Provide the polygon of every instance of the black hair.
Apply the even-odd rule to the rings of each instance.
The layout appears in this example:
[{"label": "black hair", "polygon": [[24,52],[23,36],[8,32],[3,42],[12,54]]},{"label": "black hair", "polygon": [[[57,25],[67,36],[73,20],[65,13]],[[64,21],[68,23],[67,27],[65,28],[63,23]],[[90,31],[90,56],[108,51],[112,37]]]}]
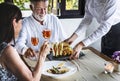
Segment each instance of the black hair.
[{"label": "black hair", "polygon": [[22,14],[19,8],[16,6],[12,4],[6,3],[1,3],[0,6],[0,45],[3,41],[4,42],[8,43],[12,41],[10,40],[13,40],[15,45],[15,33],[13,25],[13,19],[17,19],[16,20],[17,23],[21,18],[22,20]]},{"label": "black hair", "polygon": [[12,3],[13,4],[14,3],[13,0],[4,0],[5,3]]}]

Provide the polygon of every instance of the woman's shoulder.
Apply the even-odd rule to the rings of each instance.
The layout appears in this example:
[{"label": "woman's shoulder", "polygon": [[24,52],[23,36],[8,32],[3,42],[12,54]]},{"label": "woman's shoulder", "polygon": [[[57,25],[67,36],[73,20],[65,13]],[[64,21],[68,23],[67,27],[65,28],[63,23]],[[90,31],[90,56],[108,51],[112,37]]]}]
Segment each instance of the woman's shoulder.
[{"label": "woman's shoulder", "polygon": [[[0,45],[0,55],[2,55],[2,54],[8,54],[9,55],[11,52],[14,52],[15,50],[14,47],[9,44],[7,44],[6,42],[4,42]],[[9,53],[9,54],[8,54]]]},{"label": "woman's shoulder", "polygon": [[5,42],[2,42],[0,45],[0,56],[1,56],[7,47],[9,45]]},{"label": "woman's shoulder", "polygon": [[10,53],[10,51],[14,51],[16,49],[14,47],[9,44],[8,44],[5,50],[5,51]]}]

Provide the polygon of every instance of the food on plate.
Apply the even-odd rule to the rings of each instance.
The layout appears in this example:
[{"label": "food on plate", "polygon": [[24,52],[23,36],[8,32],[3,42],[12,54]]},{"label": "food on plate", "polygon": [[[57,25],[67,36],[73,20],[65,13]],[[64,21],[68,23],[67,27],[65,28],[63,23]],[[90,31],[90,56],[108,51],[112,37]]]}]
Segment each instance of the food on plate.
[{"label": "food on plate", "polygon": [[73,54],[73,50],[68,43],[62,42],[58,43],[53,44],[53,56],[57,57],[61,56],[65,56]]},{"label": "food on plate", "polygon": [[62,67],[65,63],[66,62],[62,62],[57,65],[60,67]]},{"label": "food on plate", "polygon": [[56,66],[54,66],[46,71],[49,73],[56,74],[63,74],[69,71],[69,69],[63,65],[65,64],[63,63],[61,63]]}]

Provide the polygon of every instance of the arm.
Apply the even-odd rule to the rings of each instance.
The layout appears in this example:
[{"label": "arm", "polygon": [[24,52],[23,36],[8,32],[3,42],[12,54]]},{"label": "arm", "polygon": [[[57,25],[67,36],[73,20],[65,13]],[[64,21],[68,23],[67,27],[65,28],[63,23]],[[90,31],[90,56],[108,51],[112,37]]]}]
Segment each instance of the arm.
[{"label": "arm", "polygon": [[98,39],[105,35],[110,29],[113,24],[115,18],[116,8],[117,10],[116,0],[109,0],[109,3],[108,1],[105,7],[104,13],[101,21],[102,21],[100,24],[100,25],[96,31],[95,31],[85,39],[81,42],[83,42],[85,46],[87,46],[94,42]]},{"label": "arm", "polygon": [[79,36],[83,34],[84,31],[85,33],[86,29],[92,21],[92,17],[93,18],[88,9],[87,8],[87,3],[86,1],[85,10],[85,15],[79,26],[76,30],[71,36],[72,37],[70,37],[66,40],[64,40],[70,44]]},{"label": "arm", "polygon": [[32,73],[21,59],[16,50],[14,50],[14,48],[10,46],[7,47],[4,54],[4,59],[5,57],[4,62],[5,64],[10,71],[16,76],[17,76],[18,79],[22,81],[39,81],[41,76],[42,68],[44,62],[46,57],[46,55],[49,51],[49,47],[48,44],[44,44],[41,48],[41,51],[39,55],[38,61]]},{"label": "arm", "polygon": [[106,4],[104,13],[101,21],[102,21],[100,24],[99,28],[95,31],[89,36],[85,39],[84,40],[79,42],[74,48],[74,52],[75,51],[73,55],[70,57],[72,58],[75,59],[73,58],[78,58],[80,52],[83,47],[83,46],[87,46],[93,42],[100,38],[104,35],[110,30],[111,26],[113,23],[114,19],[114,15],[116,11],[116,1],[114,0],[115,1],[112,0],[108,0],[110,1]]}]

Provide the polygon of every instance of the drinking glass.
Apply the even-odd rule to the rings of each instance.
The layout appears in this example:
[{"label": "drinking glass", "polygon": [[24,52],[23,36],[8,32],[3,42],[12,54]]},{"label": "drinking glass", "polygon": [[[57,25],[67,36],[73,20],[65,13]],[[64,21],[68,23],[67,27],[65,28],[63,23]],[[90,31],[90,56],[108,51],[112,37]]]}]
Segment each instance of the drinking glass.
[{"label": "drinking glass", "polygon": [[[42,32],[42,34],[45,39],[45,41],[49,41],[49,40],[51,36],[51,30],[48,28],[44,28]],[[51,43],[49,43],[50,45],[50,52],[52,52],[52,47]]]},{"label": "drinking glass", "polygon": [[47,28],[45,28],[45,30],[44,28],[42,32],[44,39],[45,37],[45,41],[46,40],[50,39],[51,35],[51,30]]},{"label": "drinking glass", "polygon": [[31,42],[34,47],[35,45],[35,49],[37,45],[37,48],[37,50],[34,49],[36,54],[35,55],[34,57],[28,57],[32,60],[37,60],[38,58],[38,54],[39,50],[38,46],[39,40],[39,38],[35,36],[32,36],[31,38]]},{"label": "drinking glass", "polygon": [[39,38],[35,37],[31,37],[31,42],[33,46],[37,46],[39,42]]}]

